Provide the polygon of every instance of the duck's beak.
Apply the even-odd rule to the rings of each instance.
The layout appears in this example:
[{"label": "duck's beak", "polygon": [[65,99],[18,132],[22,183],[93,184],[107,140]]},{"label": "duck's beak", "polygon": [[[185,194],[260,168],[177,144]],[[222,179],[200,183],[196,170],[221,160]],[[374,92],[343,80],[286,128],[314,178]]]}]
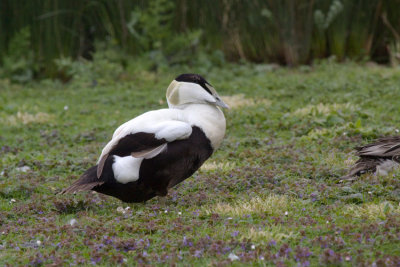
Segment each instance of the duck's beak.
[{"label": "duck's beak", "polygon": [[216,100],[215,105],[216,105],[223,108],[230,109],[230,107],[219,97],[217,97]]},{"label": "duck's beak", "polygon": [[217,93],[215,89],[215,88],[210,85],[206,83],[207,88],[209,89],[213,96],[216,102],[214,103],[215,105],[223,108],[230,109],[230,108],[221,98]]}]

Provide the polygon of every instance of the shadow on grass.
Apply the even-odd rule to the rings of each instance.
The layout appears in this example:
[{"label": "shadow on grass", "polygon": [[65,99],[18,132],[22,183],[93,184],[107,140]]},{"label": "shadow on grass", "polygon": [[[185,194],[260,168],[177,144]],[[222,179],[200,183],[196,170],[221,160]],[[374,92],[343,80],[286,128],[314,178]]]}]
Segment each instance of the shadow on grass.
[{"label": "shadow on grass", "polygon": [[53,203],[56,212],[60,214],[74,214],[81,211],[88,211],[89,209],[93,209],[93,208],[88,200],[78,200],[72,199],[74,200],[68,199],[64,199],[60,200],[54,200]]}]

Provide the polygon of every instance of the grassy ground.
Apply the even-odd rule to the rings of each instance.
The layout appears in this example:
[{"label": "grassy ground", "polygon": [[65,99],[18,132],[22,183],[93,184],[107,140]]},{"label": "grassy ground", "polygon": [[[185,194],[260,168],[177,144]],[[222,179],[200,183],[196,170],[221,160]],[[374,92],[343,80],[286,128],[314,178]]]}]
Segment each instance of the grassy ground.
[{"label": "grassy ground", "polygon": [[268,65],[248,66],[228,66],[224,69],[215,69],[204,74],[232,107],[226,114],[228,125],[227,134],[222,146],[195,175],[171,191],[164,206],[154,199],[144,204],[127,204],[113,198],[93,193],[60,196],[55,194],[76,179],[87,168],[94,164],[102,148],[118,125],[145,111],[165,107],[164,92],[170,81],[178,74],[189,70],[175,69],[163,74],[143,73],[123,77],[117,82],[104,78],[94,81],[78,79],[67,84],[49,81],[21,86],[0,80],[0,265],[80,264],[172,264],[230,264],[232,260],[238,265],[245,263],[312,266],[326,264],[351,266],[375,263],[379,266],[400,265],[400,171],[385,177],[365,175],[353,182],[339,183],[339,178],[355,160],[351,148],[380,136],[396,134],[399,128],[400,70],[376,66],[338,65],[325,63],[312,68],[306,67],[293,70],[274,68]]}]

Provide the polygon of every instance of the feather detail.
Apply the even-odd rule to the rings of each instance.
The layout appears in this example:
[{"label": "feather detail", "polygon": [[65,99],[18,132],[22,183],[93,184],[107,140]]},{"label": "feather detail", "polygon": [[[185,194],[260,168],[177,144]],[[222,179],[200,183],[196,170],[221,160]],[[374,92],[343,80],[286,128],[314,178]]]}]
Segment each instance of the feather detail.
[{"label": "feather detail", "polygon": [[102,156],[99,161],[97,167],[97,178],[101,178],[100,177],[102,173],[102,171],[104,167],[105,162],[108,156],[108,154],[106,154]]},{"label": "feather detail", "polygon": [[162,152],[167,148],[167,143],[166,143],[154,148],[137,152],[133,152],[131,153],[132,157],[139,158],[143,158],[148,159],[152,158],[156,156]]},{"label": "feather detail", "polygon": [[82,191],[86,191],[91,190],[95,187],[103,184],[105,182],[100,180],[99,180],[96,175],[97,165],[90,168],[77,180],[71,185],[67,188],[62,190],[59,194],[74,193]]},{"label": "feather detail", "polygon": [[[398,149],[400,148],[400,142],[399,144],[392,146],[392,147],[383,153],[387,154],[391,152],[394,152]],[[396,154],[400,154],[400,150],[396,152]],[[399,155],[395,155],[393,156],[397,156]]]},{"label": "feather detail", "polygon": [[375,172],[380,175],[385,175],[390,171],[397,167],[399,161],[400,153],[400,136],[395,136],[393,137],[387,137],[378,139],[372,143],[356,148],[356,153],[360,158],[350,170],[346,176],[342,177],[342,179],[348,179],[352,177],[360,175],[367,172]]}]

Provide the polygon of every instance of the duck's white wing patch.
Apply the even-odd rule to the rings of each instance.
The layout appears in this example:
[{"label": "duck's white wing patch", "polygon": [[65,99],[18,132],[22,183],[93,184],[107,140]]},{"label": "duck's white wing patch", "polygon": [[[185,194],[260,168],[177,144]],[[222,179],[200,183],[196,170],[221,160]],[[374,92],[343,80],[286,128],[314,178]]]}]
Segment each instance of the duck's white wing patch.
[{"label": "duck's white wing patch", "polygon": [[154,133],[156,138],[159,139],[164,139],[168,142],[171,142],[176,140],[180,140],[188,138],[191,134],[192,133],[192,129],[191,125],[185,122],[179,121],[165,121],[167,122],[162,122],[155,125],[153,129],[153,133]]},{"label": "duck's white wing patch", "polygon": [[112,166],[113,171],[115,179],[119,182],[125,184],[129,182],[133,182],[139,179],[139,172],[141,163],[143,160],[143,158],[136,158],[129,156],[123,157],[115,156],[114,154],[114,162]]}]

